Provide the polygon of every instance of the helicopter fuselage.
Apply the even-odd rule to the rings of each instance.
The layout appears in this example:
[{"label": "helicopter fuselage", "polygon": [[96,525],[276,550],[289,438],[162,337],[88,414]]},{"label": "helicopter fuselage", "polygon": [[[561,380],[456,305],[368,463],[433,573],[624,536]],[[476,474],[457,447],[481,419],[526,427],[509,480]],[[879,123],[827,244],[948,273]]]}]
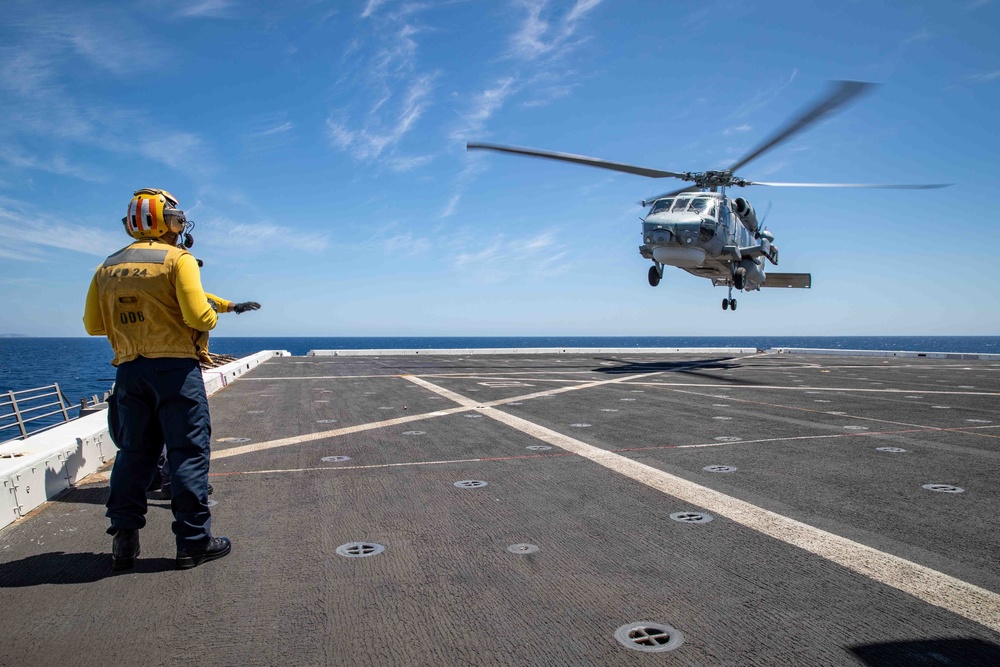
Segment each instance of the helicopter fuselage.
[{"label": "helicopter fuselage", "polygon": [[748,291],[758,289],[765,283],[764,258],[777,265],[778,254],[769,232],[759,230],[756,215],[751,205],[741,198],[732,199],[719,192],[690,192],[655,200],[642,224],[643,244],[639,249],[642,256],[653,261],[659,270],[664,265],[678,267],[696,276],[712,280],[715,285],[725,285]]}]

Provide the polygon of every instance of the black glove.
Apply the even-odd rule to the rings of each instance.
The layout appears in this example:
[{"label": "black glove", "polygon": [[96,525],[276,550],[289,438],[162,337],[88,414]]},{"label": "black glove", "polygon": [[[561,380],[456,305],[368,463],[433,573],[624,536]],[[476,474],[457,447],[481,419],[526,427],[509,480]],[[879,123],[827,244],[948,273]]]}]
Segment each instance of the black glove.
[{"label": "black glove", "polygon": [[233,309],[235,313],[240,314],[247,311],[253,310],[257,310],[261,307],[259,303],[253,302],[243,302],[234,304]]}]

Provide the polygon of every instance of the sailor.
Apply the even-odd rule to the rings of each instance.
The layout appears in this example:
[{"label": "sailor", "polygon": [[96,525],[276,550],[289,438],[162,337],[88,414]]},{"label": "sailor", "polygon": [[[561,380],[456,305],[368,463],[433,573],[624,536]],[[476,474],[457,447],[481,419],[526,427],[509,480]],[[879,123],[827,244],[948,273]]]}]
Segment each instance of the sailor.
[{"label": "sailor", "polygon": [[[158,492],[158,500],[168,500],[172,498],[171,480],[169,462],[166,445],[164,443],[158,462],[158,473],[156,473],[147,491]],[[260,309],[260,304],[256,302],[245,302],[235,303],[210,293],[205,292],[209,305],[218,313],[236,312],[237,314]],[[203,367],[211,367],[214,363],[208,351],[208,331],[201,333],[196,343],[199,351],[199,360]],[[209,483],[207,488],[210,496],[213,492],[213,486]]]},{"label": "sailor", "polygon": [[117,571],[132,568],[140,551],[139,530],[145,526],[147,506],[145,492],[154,475],[161,448],[166,443],[172,479],[173,531],[177,542],[176,568],[187,569],[231,553],[230,539],[212,536],[208,494],[211,424],[207,398],[199,364],[198,340],[216,325],[217,317],[202,288],[197,260],[184,248],[176,245],[180,238],[190,245],[186,215],[177,208],[178,200],[166,191],[155,189],[136,190],[123,222],[126,232],[136,241],[108,257],[94,275],[87,295],[84,324],[89,335],[106,335],[115,353],[112,363],[117,369],[108,426],[119,451],[112,471],[107,512],[111,525],[107,532],[112,536],[112,568]]}]

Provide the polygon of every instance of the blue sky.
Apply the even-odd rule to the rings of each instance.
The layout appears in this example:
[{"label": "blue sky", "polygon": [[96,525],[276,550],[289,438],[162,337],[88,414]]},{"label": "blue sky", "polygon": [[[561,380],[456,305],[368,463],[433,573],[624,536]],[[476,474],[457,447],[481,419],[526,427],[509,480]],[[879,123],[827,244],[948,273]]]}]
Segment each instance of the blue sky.
[{"label": "blue sky", "polygon": [[[0,333],[52,336],[84,335],[81,319],[88,282],[101,259],[129,242],[119,223],[134,188],[159,186],[175,194],[192,220],[205,288],[226,298],[262,302],[260,312],[221,318],[216,336],[999,334],[996,246],[1000,226],[993,204],[1000,174],[1000,45],[1000,0],[896,2],[694,2],[586,0],[395,0],[248,2],[240,0],[164,0],[65,2],[5,0],[0,18]],[[824,90],[832,78],[879,82],[879,89],[740,171],[744,178],[777,181],[956,183],[950,189],[922,191],[749,188],[738,191],[762,211],[781,251],[781,271],[813,273],[813,290],[770,290],[740,295],[736,314],[720,310],[725,290],[673,268],[655,290],[645,282],[649,262],[639,257],[641,199],[681,184],[530,158],[464,150],[466,141],[486,141],[575,153],[673,171],[725,168]]]}]

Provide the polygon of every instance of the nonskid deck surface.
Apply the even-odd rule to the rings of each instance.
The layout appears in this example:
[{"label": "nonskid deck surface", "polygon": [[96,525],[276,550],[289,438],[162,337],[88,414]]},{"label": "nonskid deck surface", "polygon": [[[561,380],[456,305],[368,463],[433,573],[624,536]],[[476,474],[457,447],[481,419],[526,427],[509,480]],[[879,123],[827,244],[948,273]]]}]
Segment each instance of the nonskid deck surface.
[{"label": "nonskid deck surface", "polygon": [[[274,358],[212,397],[214,533],[233,538],[232,555],[189,571],[174,571],[169,504],[152,499],[137,569],[112,575],[103,513],[108,481],[97,478],[0,533],[2,664],[155,664],[246,665],[305,664],[772,665],[1000,665],[1000,366],[998,362],[754,354],[635,354]],[[673,638],[670,652],[639,652],[664,644],[615,639],[620,627],[640,622]],[[358,542],[369,557],[343,556]]]}]

